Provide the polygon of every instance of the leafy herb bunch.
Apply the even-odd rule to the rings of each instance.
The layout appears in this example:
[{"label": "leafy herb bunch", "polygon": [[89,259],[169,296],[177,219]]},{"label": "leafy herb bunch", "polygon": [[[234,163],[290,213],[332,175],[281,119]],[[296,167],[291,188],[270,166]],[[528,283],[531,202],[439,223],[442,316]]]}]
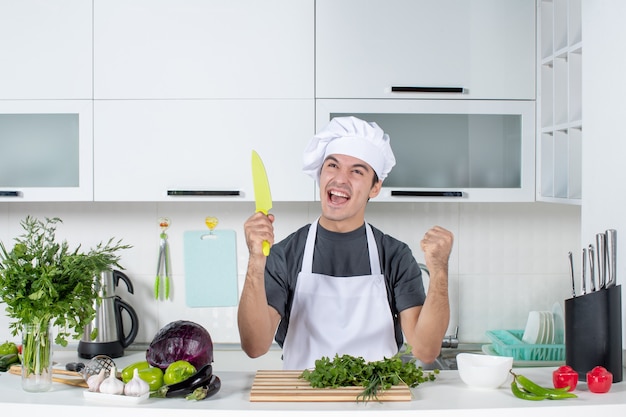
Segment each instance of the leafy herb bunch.
[{"label": "leafy herb bunch", "polygon": [[6,311],[11,318],[16,320],[9,324],[14,336],[27,325],[44,326],[50,324],[59,327],[55,342],[66,347],[68,337],[80,338],[86,325],[94,319],[96,313],[94,303],[100,301],[98,280],[94,278],[101,272],[114,266],[120,268],[117,251],[132,247],[111,239],[105,244],[101,243],[86,253],[80,252],[80,244],[75,250],[71,251],[67,242],[57,243],[55,237],[57,223],[62,222],[60,218],[47,218],[43,222],[28,215],[21,223],[25,233],[14,239],[16,243],[11,251],[7,250],[4,244],[0,241],[0,300],[6,303]]},{"label": "leafy herb bunch", "polygon": [[345,354],[341,356],[336,355],[332,360],[328,357],[323,357],[315,361],[315,368],[311,370],[304,370],[300,377],[310,382],[312,388],[335,388],[347,386],[364,386],[364,391],[356,398],[366,401],[376,399],[380,391],[389,389],[394,385],[403,383],[412,388],[416,387],[422,383],[435,380],[439,370],[435,369],[431,372],[424,372],[422,366],[417,366],[414,359],[404,362],[401,357],[412,350],[408,345],[405,351],[401,351],[392,357],[377,361],[367,362],[361,357],[356,357]]}]

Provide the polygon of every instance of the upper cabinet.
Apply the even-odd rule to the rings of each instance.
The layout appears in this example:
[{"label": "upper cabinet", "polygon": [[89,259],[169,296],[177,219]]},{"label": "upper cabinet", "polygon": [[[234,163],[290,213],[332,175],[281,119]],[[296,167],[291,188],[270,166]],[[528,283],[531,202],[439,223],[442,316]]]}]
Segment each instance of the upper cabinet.
[{"label": "upper cabinet", "polygon": [[540,24],[537,40],[538,61],[537,112],[538,127],[537,132],[538,171],[537,200],[541,201],[580,205],[582,197],[582,149],[583,145],[582,128],[582,33],[581,0],[537,0],[537,11]]},{"label": "upper cabinet", "polygon": [[315,184],[301,172],[301,154],[314,131],[314,0],[94,0],[94,199],[100,201],[254,201],[251,171],[251,150],[255,150],[262,156],[267,168],[273,199],[277,201],[313,201]]},{"label": "upper cabinet", "polygon": [[0,201],[93,201],[93,158],[92,147],[93,141],[92,100],[0,100]]},{"label": "upper cabinet", "polygon": [[313,131],[314,101],[310,100],[96,100],[94,106],[95,164],[95,201],[254,201],[251,168],[251,150],[256,150],[263,159],[270,183],[272,198],[276,201],[313,201],[314,184],[302,171],[301,155]]},{"label": "upper cabinet", "polygon": [[361,0],[316,0],[316,97],[321,98],[426,98],[528,100],[535,100],[535,0],[372,0],[365,3]]},{"label": "upper cabinet", "polygon": [[94,0],[94,94],[96,99],[169,99],[240,98],[245,99],[264,98],[313,98],[314,58],[312,49],[314,40],[314,0],[160,0]]},{"label": "upper cabinet", "polygon": [[76,0],[52,1],[41,0],[0,1],[0,99],[88,99],[92,97],[92,1]]}]

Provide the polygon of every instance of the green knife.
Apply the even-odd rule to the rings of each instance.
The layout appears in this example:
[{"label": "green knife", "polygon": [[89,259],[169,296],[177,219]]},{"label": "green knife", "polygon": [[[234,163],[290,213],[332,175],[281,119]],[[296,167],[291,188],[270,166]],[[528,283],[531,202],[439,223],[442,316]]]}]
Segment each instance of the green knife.
[{"label": "green knife", "polygon": [[[253,150],[252,153],[252,171],[256,208],[256,212],[261,212],[267,215],[269,210],[272,208],[272,201],[269,183],[266,171],[263,163],[257,152]],[[270,246],[268,241],[263,241],[263,252],[265,256],[268,256],[270,252]]]}]

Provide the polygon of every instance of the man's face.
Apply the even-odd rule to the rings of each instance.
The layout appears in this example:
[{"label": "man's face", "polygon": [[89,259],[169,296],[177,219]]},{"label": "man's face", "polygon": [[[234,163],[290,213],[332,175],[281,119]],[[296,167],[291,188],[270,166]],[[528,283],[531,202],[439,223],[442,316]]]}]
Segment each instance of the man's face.
[{"label": "man's face", "polygon": [[361,160],[353,157],[341,154],[332,154],[327,157],[322,166],[320,176],[320,197],[322,209],[322,217],[320,221],[326,229],[344,232],[353,230],[361,226],[364,220],[365,208],[369,199],[375,197],[379,194],[382,185],[382,181],[373,184],[375,172],[368,164]]}]

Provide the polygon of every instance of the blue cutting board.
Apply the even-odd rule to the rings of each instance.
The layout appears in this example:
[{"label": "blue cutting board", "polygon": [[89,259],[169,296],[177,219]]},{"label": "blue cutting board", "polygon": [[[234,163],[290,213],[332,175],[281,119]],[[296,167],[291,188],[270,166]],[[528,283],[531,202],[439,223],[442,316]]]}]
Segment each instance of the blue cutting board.
[{"label": "blue cutting board", "polygon": [[215,307],[236,306],[238,302],[238,284],[236,254],[236,234],[234,230],[214,230],[211,235],[208,230],[202,231],[184,231],[184,256],[186,304],[190,307]]}]

